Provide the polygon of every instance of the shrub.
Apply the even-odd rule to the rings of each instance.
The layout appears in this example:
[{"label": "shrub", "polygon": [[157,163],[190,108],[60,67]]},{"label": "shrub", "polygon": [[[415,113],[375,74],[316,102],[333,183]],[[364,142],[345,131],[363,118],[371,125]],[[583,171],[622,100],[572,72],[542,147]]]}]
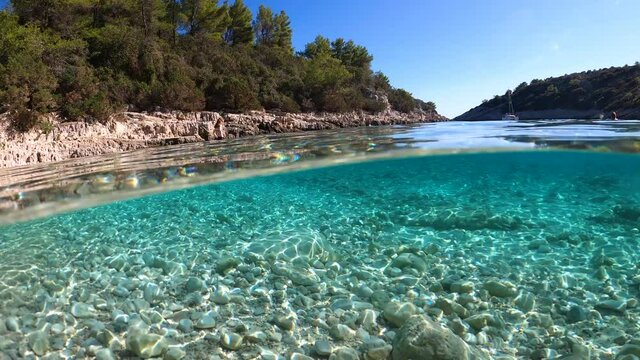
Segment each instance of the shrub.
[{"label": "shrub", "polygon": [[375,99],[366,99],[364,102],[363,110],[373,113],[378,113],[382,112],[386,110],[386,104],[382,101]]},{"label": "shrub", "polygon": [[242,78],[230,77],[223,80],[222,85],[211,87],[208,92],[207,97],[207,109],[219,109],[231,112],[242,112],[250,110],[260,109],[260,104],[254,92],[251,88],[247,80]]},{"label": "shrub", "polygon": [[389,94],[389,101],[393,109],[404,113],[408,113],[416,109],[416,104],[414,99],[410,93],[402,89],[393,89]]}]

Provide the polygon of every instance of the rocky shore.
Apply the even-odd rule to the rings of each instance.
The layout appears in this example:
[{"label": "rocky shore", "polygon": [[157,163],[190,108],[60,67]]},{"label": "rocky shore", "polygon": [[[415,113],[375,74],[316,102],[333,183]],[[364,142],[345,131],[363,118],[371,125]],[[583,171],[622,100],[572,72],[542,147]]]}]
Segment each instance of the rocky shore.
[{"label": "rocky shore", "polygon": [[304,114],[253,112],[246,114],[228,114],[213,112],[119,113],[112,116],[106,123],[64,122],[55,115],[51,115],[47,121],[51,126],[46,132],[38,128],[26,133],[16,133],[11,131],[6,115],[0,117],[0,167],[10,167],[28,164],[52,162],[75,158],[128,151],[143,148],[184,143],[219,140],[264,134],[307,131],[378,125],[406,124],[448,120],[439,114],[419,112],[408,114],[390,111],[378,114],[370,114],[358,112],[339,114]]}]

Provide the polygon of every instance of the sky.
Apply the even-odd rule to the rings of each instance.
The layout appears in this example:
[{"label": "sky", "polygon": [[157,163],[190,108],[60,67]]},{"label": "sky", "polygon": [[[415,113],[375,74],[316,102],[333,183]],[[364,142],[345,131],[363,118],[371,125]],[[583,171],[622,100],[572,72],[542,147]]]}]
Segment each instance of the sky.
[{"label": "sky", "polygon": [[408,89],[415,97],[436,102],[439,112],[450,117],[457,116],[497,94],[504,94],[507,89],[512,89],[522,82],[580,71],[635,63],[640,60],[640,0],[368,0],[244,0],[254,9],[260,2],[276,10],[285,10],[291,18],[294,34],[294,46],[300,50],[319,33],[330,38],[343,37],[365,46],[374,56],[373,69],[384,71],[394,86]]},{"label": "sky", "polygon": [[580,71],[635,63],[640,60],[640,25],[637,19],[640,12],[640,0],[354,0],[244,0],[255,13],[260,3],[270,7],[275,11],[285,10],[290,17],[294,33],[294,47],[299,51],[319,34],[334,39],[341,36],[366,47],[374,57],[373,68],[384,72],[395,86],[408,90],[416,97],[436,103],[440,113],[453,118],[497,94],[502,94],[522,82]]}]

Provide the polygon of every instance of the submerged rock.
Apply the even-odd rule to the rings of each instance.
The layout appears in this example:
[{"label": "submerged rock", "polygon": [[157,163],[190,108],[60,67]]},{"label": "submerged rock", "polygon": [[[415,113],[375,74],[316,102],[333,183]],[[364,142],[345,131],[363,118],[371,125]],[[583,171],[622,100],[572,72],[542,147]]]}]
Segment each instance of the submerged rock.
[{"label": "submerged rock", "polygon": [[397,327],[401,327],[405,322],[408,319],[413,315],[417,313],[417,309],[413,304],[409,303],[402,303],[390,302],[384,309],[383,314],[384,318],[392,324]]},{"label": "submerged rock", "polygon": [[204,286],[204,282],[200,279],[195,277],[190,277],[187,282],[186,285],[186,291],[189,293],[195,292],[199,292],[203,290],[205,285]]},{"label": "submerged rock", "polygon": [[388,359],[390,354],[392,350],[392,346],[386,343],[384,340],[375,338],[365,342],[364,347],[364,360],[384,360]]},{"label": "submerged rock", "polygon": [[96,311],[94,307],[88,304],[82,303],[74,303],[71,309],[71,311],[72,315],[78,318],[91,318],[96,316]]},{"label": "submerged rock", "polygon": [[498,297],[514,297],[517,293],[517,289],[512,283],[508,282],[503,282],[494,280],[490,280],[484,283],[484,288],[488,291],[490,295]]},{"label": "submerged rock", "polygon": [[616,356],[616,359],[627,359],[640,358],[640,345],[638,344],[627,344],[622,347]]},{"label": "submerged rock", "polygon": [[166,340],[163,336],[155,334],[144,334],[137,331],[127,337],[126,342],[126,348],[138,356],[145,358],[157,357],[161,355],[168,349],[168,344]]},{"label": "submerged rock", "polygon": [[330,356],[329,360],[358,360],[360,359],[359,355],[357,351],[351,348],[347,347],[342,347]]},{"label": "submerged rock", "polygon": [[276,315],[274,318],[274,323],[279,327],[284,330],[291,331],[295,329],[295,326],[296,322],[295,317],[291,315]]},{"label": "submerged rock", "polygon": [[111,349],[107,348],[104,348],[97,351],[95,357],[96,360],[114,360],[116,359],[114,354]]},{"label": "submerged rock", "polygon": [[229,290],[227,287],[220,285],[216,290],[211,296],[211,300],[215,303],[219,305],[224,305],[228,304],[231,300],[231,298],[229,294]]},{"label": "submerged rock", "polygon": [[41,356],[48,352],[50,345],[49,340],[47,336],[44,332],[40,331],[35,331],[37,332],[31,333],[28,337],[28,341],[29,345],[32,350],[36,355]]},{"label": "submerged rock", "polygon": [[166,352],[163,357],[163,360],[179,360],[185,357],[187,353],[180,348],[176,347],[171,347]]},{"label": "submerged rock", "polygon": [[464,360],[489,359],[477,350],[471,348],[459,337],[449,330],[420,315],[416,315],[409,318],[394,337],[392,355],[392,360],[414,360],[418,359],[431,360]]},{"label": "submerged rock", "polygon": [[15,332],[19,331],[20,327],[18,318],[17,318],[13,316],[9,316],[5,321],[5,325],[7,329],[7,330]]},{"label": "submerged rock", "polygon": [[457,282],[453,282],[450,286],[451,291],[457,293],[472,293],[474,289],[474,285],[473,282],[469,281],[455,281]]},{"label": "submerged rock", "polygon": [[145,300],[151,304],[155,304],[158,300],[161,294],[161,291],[158,285],[154,283],[147,283],[144,289],[144,291],[143,296]]},{"label": "submerged rock", "polygon": [[567,323],[571,324],[574,323],[585,320],[587,319],[588,313],[584,308],[577,305],[573,305],[569,310],[566,315]]},{"label": "submerged rock", "polygon": [[[215,327],[216,323],[215,319],[211,316],[209,315],[205,315],[196,322],[195,327],[198,329],[210,329]],[[189,328],[188,327],[185,322],[185,328]]]},{"label": "submerged rock", "polygon": [[479,331],[483,329],[485,327],[489,325],[489,324],[493,319],[492,315],[488,314],[476,314],[474,315],[469,317],[464,320],[465,322],[471,326],[474,330]]},{"label": "submerged rock", "polygon": [[356,332],[347,326],[343,324],[338,324],[333,326],[329,329],[329,333],[334,339],[339,340],[344,340],[353,338],[356,334]]},{"label": "submerged rock", "polygon": [[426,272],[427,267],[427,263],[420,257],[412,253],[402,253],[392,261],[391,266],[401,269],[410,268],[414,269],[420,273]]},{"label": "submerged rock", "polygon": [[514,302],[517,307],[525,313],[530,312],[534,309],[535,305],[535,296],[532,294],[528,292],[522,292],[516,298]]},{"label": "submerged rock", "polygon": [[226,256],[228,257],[224,257],[219,260],[216,266],[216,270],[219,274],[223,274],[229,270],[230,270],[236,267],[240,264],[240,260],[238,258],[234,257]]},{"label": "submerged rock", "polygon": [[237,350],[242,346],[243,342],[243,338],[241,335],[234,333],[224,333],[222,336],[221,343],[224,348],[228,350]]},{"label": "submerged rock", "polygon": [[322,357],[327,357],[331,355],[332,351],[332,347],[330,343],[328,341],[324,340],[319,340],[315,342],[314,346],[314,350],[316,354]]},{"label": "submerged rock", "polygon": [[595,305],[595,309],[606,315],[611,314],[621,315],[625,313],[627,306],[627,302],[620,300],[607,300],[599,302]]}]

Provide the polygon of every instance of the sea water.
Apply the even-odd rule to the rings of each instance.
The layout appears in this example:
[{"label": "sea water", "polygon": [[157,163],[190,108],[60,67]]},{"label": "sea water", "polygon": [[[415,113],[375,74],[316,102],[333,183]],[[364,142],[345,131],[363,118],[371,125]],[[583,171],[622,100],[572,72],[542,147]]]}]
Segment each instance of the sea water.
[{"label": "sea water", "polygon": [[401,156],[325,166],[179,189],[6,225],[0,228],[0,359],[27,358],[109,358],[163,357],[167,359],[463,359],[622,358],[626,354],[640,354],[640,251],[640,157],[632,153],[569,150],[545,146],[545,150],[476,151],[430,155],[400,152]]}]

